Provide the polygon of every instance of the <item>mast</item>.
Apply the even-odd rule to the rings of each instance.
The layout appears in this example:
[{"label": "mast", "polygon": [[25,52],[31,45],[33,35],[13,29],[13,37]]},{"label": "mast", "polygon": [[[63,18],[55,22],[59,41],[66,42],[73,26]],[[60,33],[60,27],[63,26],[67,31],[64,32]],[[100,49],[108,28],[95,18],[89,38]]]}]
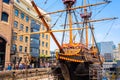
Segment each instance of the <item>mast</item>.
[{"label": "mast", "polygon": [[[83,25],[86,25],[84,27],[86,28],[85,33],[86,37],[85,35],[86,39],[85,37],[86,41],[85,44],[86,42],[86,46],[87,48],[89,43],[87,42],[89,41],[88,38],[88,30],[89,26],[88,28],[88,22],[87,22],[91,16],[92,15],[91,11],[89,14],[87,11],[87,7],[84,7],[84,10],[82,14],[80,14],[81,18],[83,18],[84,22],[83,21]],[[87,5],[86,0],[84,0],[84,5],[82,6],[86,6]]]},{"label": "mast", "polygon": [[72,18],[71,9],[72,5],[77,1],[75,0],[63,0],[63,2],[66,6],[68,12],[69,24],[70,31],[69,32],[69,44],[72,44],[73,43],[73,39],[72,26]]}]

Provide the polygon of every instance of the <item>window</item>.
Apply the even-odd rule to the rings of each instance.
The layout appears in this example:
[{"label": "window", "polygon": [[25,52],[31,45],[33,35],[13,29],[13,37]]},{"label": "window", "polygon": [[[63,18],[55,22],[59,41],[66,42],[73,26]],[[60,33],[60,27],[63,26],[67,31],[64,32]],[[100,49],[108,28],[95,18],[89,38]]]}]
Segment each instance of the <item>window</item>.
[{"label": "window", "polygon": [[2,12],[2,16],[1,20],[7,22],[8,22],[8,14],[4,12]]},{"label": "window", "polygon": [[27,47],[25,47],[25,52],[27,52]]},{"label": "window", "polygon": [[26,27],[26,32],[28,32],[28,27]]},{"label": "window", "polygon": [[39,30],[32,28],[31,27],[31,32],[38,32]]},{"label": "window", "polygon": [[46,54],[47,56],[48,52],[46,49]]},{"label": "window", "polygon": [[35,48],[30,48],[30,52],[35,53],[39,53],[39,49]]},{"label": "window", "polygon": [[20,30],[23,30],[24,25],[22,23],[20,26]]},{"label": "window", "polygon": [[29,21],[29,17],[27,15],[26,17],[26,22],[28,22]]},{"label": "window", "polygon": [[42,54],[44,54],[44,50],[42,50]]},{"label": "window", "polygon": [[19,3],[21,2],[19,0],[15,0]]},{"label": "window", "polygon": [[16,21],[14,21],[14,27],[17,28],[18,26],[18,22]]},{"label": "window", "polygon": [[43,25],[42,30],[45,30],[44,26]]},{"label": "window", "polygon": [[25,37],[25,42],[28,42],[28,37]]},{"label": "window", "polygon": [[23,36],[20,36],[20,41],[23,41]]},{"label": "window", "polygon": [[19,12],[16,8],[14,12],[15,16],[18,16],[19,14]]},{"label": "window", "polygon": [[13,40],[17,40],[17,33],[15,32],[13,32]]},{"label": "window", "polygon": [[22,52],[22,46],[19,46],[19,51]]},{"label": "window", "polygon": [[48,43],[46,41],[46,47],[48,47]]},{"label": "window", "polygon": [[42,38],[44,38],[44,34],[42,34]]},{"label": "window", "polygon": [[48,35],[46,35],[46,39],[48,40]]},{"label": "window", "polygon": [[9,1],[11,0],[4,0],[2,1],[6,3],[9,4]]},{"label": "window", "polygon": [[12,50],[15,51],[17,50],[17,48],[16,44],[13,44],[12,46]]},{"label": "window", "polygon": [[42,42],[42,47],[44,47],[44,42]]},{"label": "window", "polygon": [[21,19],[24,19],[24,13],[21,13]]},{"label": "window", "polygon": [[39,44],[39,39],[33,38],[31,38],[31,43],[35,44]]}]

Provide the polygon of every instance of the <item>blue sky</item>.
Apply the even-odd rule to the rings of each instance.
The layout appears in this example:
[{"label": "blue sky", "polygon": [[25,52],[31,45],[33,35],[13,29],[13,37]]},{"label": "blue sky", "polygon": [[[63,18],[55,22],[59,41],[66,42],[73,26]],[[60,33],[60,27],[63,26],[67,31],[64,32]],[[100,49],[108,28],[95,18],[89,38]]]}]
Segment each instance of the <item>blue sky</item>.
[{"label": "blue sky", "polygon": [[[92,9],[93,15],[91,16],[95,19],[107,18],[118,17],[119,19],[115,20],[106,21],[94,23],[93,24],[95,27],[95,32],[94,30],[96,39],[97,42],[109,41],[113,41],[116,46],[117,46],[118,43],[120,43],[120,5],[120,0],[112,0],[112,2],[106,6],[105,5],[103,5],[93,8],[95,7],[92,7],[93,11]],[[41,8],[47,12],[52,12],[57,10],[61,10],[64,9],[65,6],[63,5],[62,0],[39,0],[34,0],[37,5]],[[57,24],[53,29],[61,29],[64,28],[59,25],[63,22],[64,22],[65,13],[63,13],[63,18],[61,18]],[[59,16],[62,13],[57,13],[59,14],[51,15],[52,20],[51,24],[54,24],[56,20]],[[54,51],[57,47],[53,40],[51,38],[51,50]],[[58,41],[61,42],[61,35],[63,34],[58,33],[54,33]],[[76,2],[75,6],[81,5],[82,0],[77,0],[77,4]],[[104,0],[94,0],[93,4],[94,3],[97,2],[101,1],[100,2]],[[78,12],[77,15],[78,17],[79,15],[79,13],[80,9],[76,12]],[[98,14],[97,14],[100,10],[101,12]],[[45,3],[47,1],[46,5]],[[88,0],[90,1],[92,0]],[[105,8],[103,7],[105,6]]]}]

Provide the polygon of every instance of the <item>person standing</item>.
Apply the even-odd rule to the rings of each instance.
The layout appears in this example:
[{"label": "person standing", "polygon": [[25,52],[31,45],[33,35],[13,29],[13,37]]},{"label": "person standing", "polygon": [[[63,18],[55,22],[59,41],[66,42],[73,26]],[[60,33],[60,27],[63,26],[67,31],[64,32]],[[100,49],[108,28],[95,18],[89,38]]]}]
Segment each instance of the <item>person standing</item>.
[{"label": "person standing", "polygon": [[12,68],[11,64],[8,64],[7,70],[12,70]]}]

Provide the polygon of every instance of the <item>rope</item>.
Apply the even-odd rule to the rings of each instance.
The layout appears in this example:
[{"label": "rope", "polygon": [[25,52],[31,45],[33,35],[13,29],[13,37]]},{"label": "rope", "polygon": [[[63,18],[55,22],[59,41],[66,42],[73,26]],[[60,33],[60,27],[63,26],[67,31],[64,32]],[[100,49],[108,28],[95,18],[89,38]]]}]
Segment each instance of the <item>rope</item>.
[{"label": "rope", "polygon": [[[66,13],[65,19],[64,30],[66,28],[67,18],[68,10]],[[61,45],[62,45],[64,41],[65,31],[63,31],[62,40]]]},{"label": "rope", "polygon": [[100,58],[100,52],[95,39],[94,34],[90,23],[89,21],[89,26],[94,40],[98,53],[98,57],[102,68],[102,62]]},{"label": "rope", "polygon": [[108,36],[112,28],[114,23],[116,22],[114,21],[113,21],[108,31],[104,37],[103,40]]},{"label": "rope", "polygon": [[51,28],[52,28],[56,25],[58,21],[61,17],[63,14],[62,12],[61,14],[57,19],[55,23],[53,24]]}]

